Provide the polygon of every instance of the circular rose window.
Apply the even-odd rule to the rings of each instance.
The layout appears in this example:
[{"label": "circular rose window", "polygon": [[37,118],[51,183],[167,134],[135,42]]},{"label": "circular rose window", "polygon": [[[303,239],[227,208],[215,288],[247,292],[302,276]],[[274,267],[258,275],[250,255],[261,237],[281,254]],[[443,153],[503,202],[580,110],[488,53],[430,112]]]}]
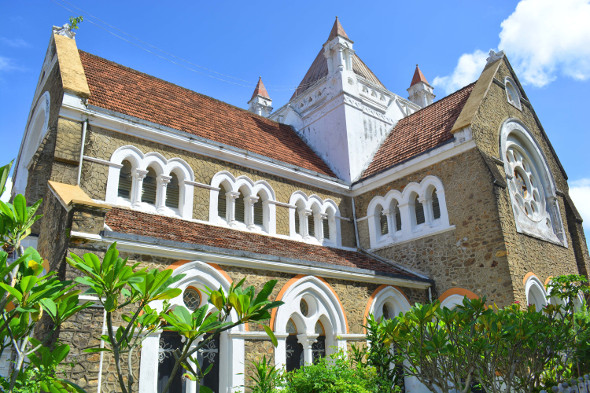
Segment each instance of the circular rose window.
[{"label": "circular rose window", "polygon": [[186,307],[191,311],[192,311],[196,310],[199,306],[201,302],[201,298],[200,294],[198,290],[192,287],[189,287],[184,291],[183,296],[183,301]]},{"label": "circular rose window", "polygon": [[516,146],[512,145],[507,149],[506,158],[510,166],[513,177],[509,181],[510,186],[515,196],[515,200],[518,206],[531,220],[538,221],[545,217],[544,210],[544,203],[533,165],[525,155]]}]

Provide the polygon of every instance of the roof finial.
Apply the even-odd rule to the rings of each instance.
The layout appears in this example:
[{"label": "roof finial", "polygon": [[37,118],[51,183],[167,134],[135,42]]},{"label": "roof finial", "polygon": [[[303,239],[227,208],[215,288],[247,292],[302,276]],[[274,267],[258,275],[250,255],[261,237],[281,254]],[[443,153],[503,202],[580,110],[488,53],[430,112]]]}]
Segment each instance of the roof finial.
[{"label": "roof finial", "polygon": [[340,23],[338,16],[336,16],[335,21],[329,36],[328,41],[329,41],[338,36],[340,36],[344,38],[349,39],[341,24]]}]

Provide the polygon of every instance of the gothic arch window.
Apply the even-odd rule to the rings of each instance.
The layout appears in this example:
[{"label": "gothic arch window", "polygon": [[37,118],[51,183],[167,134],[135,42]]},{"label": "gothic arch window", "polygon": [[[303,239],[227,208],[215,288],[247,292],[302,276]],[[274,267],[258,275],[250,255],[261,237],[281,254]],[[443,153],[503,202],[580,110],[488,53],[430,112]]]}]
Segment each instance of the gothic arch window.
[{"label": "gothic arch window", "polygon": [[547,298],[547,294],[541,281],[533,273],[525,280],[525,289],[526,299],[527,305],[535,305],[536,311],[541,312],[548,303]]},{"label": "gothic arch window", "polygon": [[339,210],[335,202],[329,199],[323,200],[316,195],[308,196],[300,191],[293,193],[290,199],[290,236],[296,239],[311,243],[334,246],[338,247],[341,243],[340,236],[340,217]]},{"label": "gothic arch window", "polygon": [[[278,339],[278,345],[275,351],[275,364],[279,367],[292,367],[299,358],[293,358],[293,350],[296,350],[295,337],[303,353],[304,363],[311,363],[319,356],[326,356],[346,347],[346,342],[338,337],[347,333],[348,329],[345,315],[337,296],[331,287],[321,279],[311,276],[291,279],[281,291],[280,299],[285,303],[274,312],[271,321],[271,328],[273,328]],[[293,331],[298,332],[295,336]]]},{"label": "gothic arch window", "polygon": [[516,87],[516,83],[509,77],[505,77],[505,88],[506,92],[507,100],[510,104],[516,107],[517,109],[522,110],[521,101],[521,96],[518,89]]},{"label": "gothic arch window", "polygon": [[132,172],[134,169],[132,165],[129,160],[123,160],[122,165],[120,172],[118,188],[118,197],[127,200],[129,202],[132,194],[132,187],[133,181]]},{"label": "gothic arch window", "polygon": [[399,289],[391,286],[382,285],[375,291],[371,297],[372,301],[370,301],[368,311],[365,316],[365,324],[366,322],[366,318],[368,314],[372,314],[376,320],[383,318],[391,319],[409,310],[411,306],[406,297]]},{"label": "gothic arch window", "polygon": [[122,146],[113,153],[110,162],[105,201],[110,204],[125,206],[149,212],[192,219],[194,187],[194,173],[186,162],[178,158],[167,159],[158,153],[150,153],[144,154],[134,146]]},{"label": "gothic arch window", "polygon": [[275,196],[274,192],[268,183],[264,181],[254,182],[246,176],[240,176],[236,179],[230,172],[222,171],[213,176],[211,183],[209,221],[218,225],[225,225],[239,229],[265,232],[271,234],[276,234],[276,215]]},{"label": "gothic arch window", "polygon": [[470,299],[475,299],[480,298],[474,293],[466,289],[457,287],[453,287],[445,291],[439,298],[441,308],[453,309],[458,306],[463,304],[463,301],[466,297]]},{"label": "gothic arch window", "polygon": [[545,156],[528,130],[518,120],[507,120],[502,127],[500,144],[508,186],[517,232],[522,233],[568,247],[566,239],[553,177],[549,170]]},{"label": "gothic arch window", "polygon": [[[245,327],[241,325],[221,334],[216,340],[211,339],[200,352],[197,357],[204,367],[211,364],[212,368],[210,372],[201,383],[217,392],[228,392],[237,387],[244,385],[244,340],[242,336]],[[206,300],[199,296],[205,288],[222,288],[227,292],[231,284],[228,279],[227,275],[209,264],[197,261],[182,264],[174,270],[173,276],[184,274],[185,276],[173,285],[183,290],[183,295],[171,300],[173,307],[181,305],[195,307],[206,305]],[[139,391],[143,393],[159,393],[159,380],[166,378],[166,365],[160,364],[160,360],[172,347],[181,345],[178,339],[163,332],[157,332],[147,337],[141,350],[139,384]],[[198,382],[186,380],[181,382],[177,382],[178,392],[198,392]],[[150,306],[161,309],[164,301],[155,301]],[[238,315],[232,314],[229,320],[236,321]]]},{"label": "gothic arch window", "polygon": [[387,246],[393,243],[417,238],[453,228],[449,223],[444,188],[441,181],[437,177],[428,175],[419,183],[411,182],[401,192],[397,190],[390,190],[386,195],[373,197],[368,206],[367,216],[358,220],[367,220],[368,225],[371,248],[377,248]]}]

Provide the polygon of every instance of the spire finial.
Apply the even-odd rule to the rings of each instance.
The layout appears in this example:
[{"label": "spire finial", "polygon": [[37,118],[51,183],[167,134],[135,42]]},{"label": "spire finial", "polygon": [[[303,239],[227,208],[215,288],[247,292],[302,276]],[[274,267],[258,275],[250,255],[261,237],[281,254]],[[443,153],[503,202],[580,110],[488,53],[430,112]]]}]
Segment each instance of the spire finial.
[{"label": "spire finial", "polygon": [[340,22],[338,16],[336,16],[335,21],[329,36],[328,41],[329,41],[338,36],[340,36],[344,38],[349,39]]},{"label": "spire finial", "polygon": [[422,82],[426,84],[428,84],[428,83],[425,77],[419,67],[418,64],[416,64],[416,68],[412,79],[410,87],[416,84],[417,83]]}]

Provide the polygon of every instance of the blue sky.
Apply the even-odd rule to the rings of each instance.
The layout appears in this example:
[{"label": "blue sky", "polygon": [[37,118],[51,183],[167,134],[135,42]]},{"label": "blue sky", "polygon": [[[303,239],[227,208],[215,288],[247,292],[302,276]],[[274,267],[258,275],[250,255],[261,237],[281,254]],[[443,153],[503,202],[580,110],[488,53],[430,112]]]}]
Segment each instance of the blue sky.
[{"label": "blue sky", "polygon": [[328,36],[334,17],[338,15],[358,54],[390,90],[405,97],[416,62],[433,85],[438,98],[476,79],[489,49],[504,49],[516,71],[569,177],[571,193],[585,219],[586,231],[590,233],[590,134],[587,121],[590,81],[590,0],[455,1],[325,1],[271,2],[219,1],[156,1],[0,0],[0,121],[0,153],[5,162],[16,156],[53,25],[63,25],[72,16],[83,15],[85,19],[76,35],[79,48],[243,108],[251,95],[258,77],[262,77],[276,109],[285,104]]}]

